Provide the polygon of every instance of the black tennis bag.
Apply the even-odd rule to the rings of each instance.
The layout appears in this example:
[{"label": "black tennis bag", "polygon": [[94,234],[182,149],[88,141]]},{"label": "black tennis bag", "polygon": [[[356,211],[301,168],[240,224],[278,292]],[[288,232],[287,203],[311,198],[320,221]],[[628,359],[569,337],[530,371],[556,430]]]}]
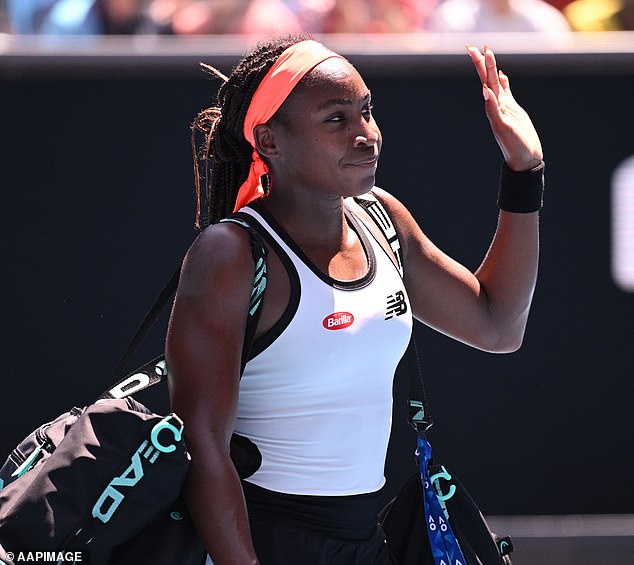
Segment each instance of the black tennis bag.
[{"label": "black tennis bag", "polygon": [[[427,466],[429,479],[436,494],[443,502],[444,510],[453,534],[467,563],[461,565],[511,565],[510,553],[514,550],[510,537],[501,537],[492,532],[476,503],[454,474],[445,467],[432,459]],[[428,532],[428,517],[425,510],[422,480],[420,470],[409,478],[393,500],[380,512],[379,521],[385,532],[388,546],[400,565],[436,565],[432,552]],[[415,340],[413,335],[403,359],[409,380],[409,423],[425,442],[426,431],[433,425],[423,385],[422,376]]]},{"label": "black tennis bag", "polygon": [[[169,510],[176,504],[189,463],[189,456],[183,438],[183,423],[174,413],[163,417],[153,413],[132,398],[102,399],[85,408],[75,408],[37,429],[13,450],[0,472],[4,486],[0,493],[0,543],[5,552],[14,555],[36,551],[79,551],[83,559],[93,565],[110,562],[112,549],[135,537]],[[196,549],[194,529],[187,536],[194,540],[191,549]],[[199,541],[200,558],[197,563],[202,562],[203,549]],[[7,555],[0,554],[0,559],[8,561]],[[178,521],[179,530],[184,526]]]},{"label": "black tennis bag", "polygon": [[[490,530],[476,503],[455,476],[450,474],[444,466],[429,465],[430,476],[440,475],[452,477],[443,482],[443,487],[454,493],[445,503],[453,533],[458,541],[468,565],[511,565],[510,554],[514,549],[509,537],[501,538]],[[417,472],[409,478],[396,497],[383,510],[379,518],[386,535],[386,539],[390,550],[400,565],[435,565],[427,532],[427,522],[424,509],[422,485],[420,476]]]}]

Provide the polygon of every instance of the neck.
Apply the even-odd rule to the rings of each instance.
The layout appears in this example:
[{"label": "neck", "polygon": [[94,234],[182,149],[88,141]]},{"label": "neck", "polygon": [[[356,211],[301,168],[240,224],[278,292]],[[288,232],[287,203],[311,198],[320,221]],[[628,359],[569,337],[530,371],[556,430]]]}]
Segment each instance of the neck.
[{"label": "neck", "polygon": [[341,196],[331,196],[323,192],[309,191],[302,193],[298,190],[293,192],[292,198],[284,197],[283,191],[276,191],[275,187],[267,198],[263,199],[262,203],[291,238],[302,250],[313,264],[322,272],[338,280],[355,280],[365,275],[368,269],[368,262],[360,239],[355,230],[349,227],[344,211],[344,202]]},{"label": "neck", "polygon": [[269,196],[265,197],[262,202],[269,212],[284,229],[298,244],[303,245],[317,246],[334,250],[339,250],[344,248],[348,242],[349,232],[347,223],[345,219],[343,197],[321,195],[309,197],[301,194],[289,198],[273,189]]}]

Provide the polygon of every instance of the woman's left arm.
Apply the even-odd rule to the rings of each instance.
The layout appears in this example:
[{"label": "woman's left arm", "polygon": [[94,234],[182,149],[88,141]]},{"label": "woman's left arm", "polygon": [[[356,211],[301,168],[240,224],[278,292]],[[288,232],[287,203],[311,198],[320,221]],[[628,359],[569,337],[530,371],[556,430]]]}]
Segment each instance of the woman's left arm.
[{"label": "woman's left arm", "polygon": [[[479,268],[473,273],[444,254],[425,236],[407,210],[387,194],[382,198],[394,216],[404,244],[405,280],[414,314],[420,320],[446,334],[480,349],[493,352],[509,352],[521,347],[536,281],[539,249],[538,224],[538,211],[519,213],[501,210],[496,231],[488,251]],[[486,113],[496,140],[501,148],[506,164],[511,171],[528,171],[542,164],[543,155],[540,140],[528,115],[513,98],[506,75],[498,71],[493,52],[485,47],[484,56],[476,47],[467,47],[482,83]]]}]

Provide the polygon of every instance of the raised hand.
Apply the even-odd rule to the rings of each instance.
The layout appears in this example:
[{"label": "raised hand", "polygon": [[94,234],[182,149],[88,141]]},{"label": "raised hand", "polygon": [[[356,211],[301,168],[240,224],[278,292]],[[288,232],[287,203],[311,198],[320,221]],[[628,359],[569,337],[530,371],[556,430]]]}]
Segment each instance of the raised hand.
[{"label": "raised hand", "polygon": [[498,71],[494,54],[488,47],[484,46],[484,54],[476,47],[467,44],[467,50],[473,62],[482,84],[486,113],[496,140],[502,151],[505,160],[510,169],[517,171],[528,170],[538,165],[543,158],[543,154],[539,137],[526,111],[517,103],[511,92],[508,78],[502,71]]}]

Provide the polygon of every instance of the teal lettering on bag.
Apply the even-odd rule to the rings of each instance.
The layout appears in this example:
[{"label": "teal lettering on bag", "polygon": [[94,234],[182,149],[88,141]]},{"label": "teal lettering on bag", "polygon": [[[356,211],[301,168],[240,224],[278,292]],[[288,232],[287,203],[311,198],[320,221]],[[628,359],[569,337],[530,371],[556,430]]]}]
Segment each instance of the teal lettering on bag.
[{"label": "teal lettering on bag", "polygon": [[92,515],[105,523],[109,521],[126,496],[117,487],[134,487],[144,475],[140,452],[144,450],[148,443],[146,439],[132,456],[130,465],[122,475],[112,479],[99,498],[93,508]]},{"label": "teal lettering on bag", "polygon": [[443,494],[439,483],[439,479],[442,478],[448,481],[452,478],[450,474],[446,471],[445,466],[441,466],[442,472],[436,473],[430,477],[431,482],[435,484],[437,488],[437,496],[439,500],[443,502],[451,498],[455,494],[456,490],[455,485],[450,485],[450,488],[447,494]]},{"label": "teal lettering on bag", "polygon": [[176,448],[175,444],[165,446],[161,444],[158,438],[158,434],[163,430],[169,430],[172,434],[175,441],[180,441],[182,436],[183,428],[182,422],[179,428],[176,427],[168,421],[169,416],[154,426],[151,433],[151,440],[153,445],[160,451],[164,453],[172,453]]},{"label": "teal lettering on bag", "polygon": [[[151,464],[155,463],[161,453],[170,453],[176,450],[175,442],[181,440],[183,429],[183,423],[173,414],[165,417],[153,427],[150,433],[151,444],[145,439],[131,457],[130,464],[122,474],[113,478],[104,490],[93,507],[92,512],[93,517],[105,523],[109,521],[125,498],[127,491],[138,484],[145,474],[143,459]],[[164,446],[157,437],[162,430],[169,430],[173,436],[174,443]],[[172,419],[178,423],[178,428],[171,423]]]}]

